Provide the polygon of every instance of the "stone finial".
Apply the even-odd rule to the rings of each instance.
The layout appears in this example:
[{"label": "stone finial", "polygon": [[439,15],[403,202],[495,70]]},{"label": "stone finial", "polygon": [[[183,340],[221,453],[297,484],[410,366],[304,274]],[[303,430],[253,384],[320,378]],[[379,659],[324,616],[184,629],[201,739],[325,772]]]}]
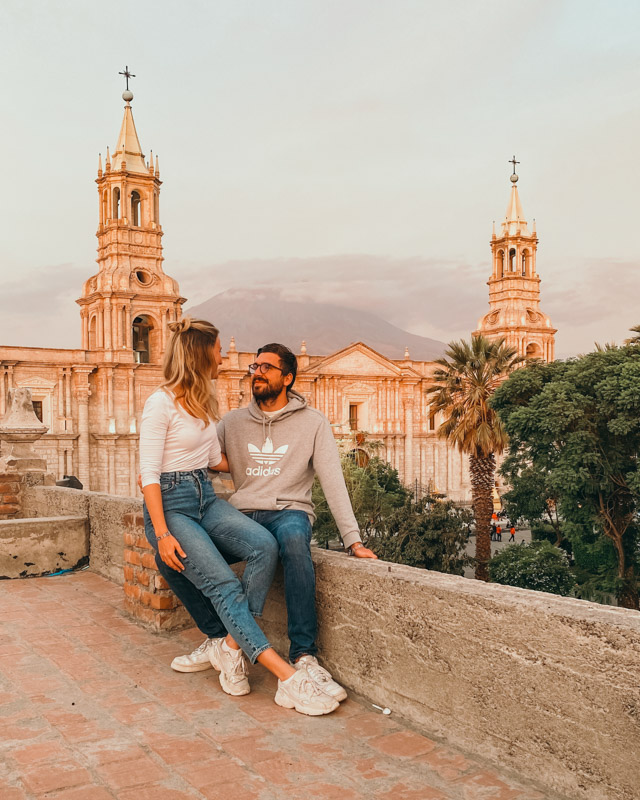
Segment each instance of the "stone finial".
[{"label": "stone finial", "polygon": [[300,353],[303,355],[307,353],[307,349],[306,342],[304,339],[301,344],[301,346]]},{"label": "stone finial", "polygon": [[0,471],[46,471],[46,460],[42,459],[34,450],[33,443],[48,431],[48,426],[39,421],[34,412],[31,395],[31,390],[26,388],[19,388],[9,391],[9,410],[0,423]]},{"label": "stone finial", "polygon": [[410,354],[408,346],[406,348],[405,346],[404,359],[406,360],[410,359]]},{"label": "stone finial", "polygon": [[236,346],[235,337],[232,336],[230,342],[228,350],[228,353],[233,353],[237,352]]}]

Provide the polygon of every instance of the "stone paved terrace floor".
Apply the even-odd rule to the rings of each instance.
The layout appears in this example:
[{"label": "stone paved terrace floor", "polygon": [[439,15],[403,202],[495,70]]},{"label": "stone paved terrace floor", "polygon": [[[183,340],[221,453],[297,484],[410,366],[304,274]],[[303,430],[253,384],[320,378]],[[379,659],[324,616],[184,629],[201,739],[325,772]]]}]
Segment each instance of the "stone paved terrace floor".
[{"label": "stone paved terrace floor", "polygon": [[330,717],[309,718],[274,705],[274,682],[260,666],[252,668],[252,694],[234,699],[222,693],[214,670],[188,675],[174,673],[169,667],[171,658],[203,640],[197,630],[161,635],[150,633],[128,620],[122,612],[122,589],[89,571],[63,576],[0,582],[0,800],[51,798],[58,800],[271,800],[278,798],[313,800],[376,798],[380,800],[548,800],[551,796],[409,727],[396,717],[384,717],[366,704],[350,698]]}]

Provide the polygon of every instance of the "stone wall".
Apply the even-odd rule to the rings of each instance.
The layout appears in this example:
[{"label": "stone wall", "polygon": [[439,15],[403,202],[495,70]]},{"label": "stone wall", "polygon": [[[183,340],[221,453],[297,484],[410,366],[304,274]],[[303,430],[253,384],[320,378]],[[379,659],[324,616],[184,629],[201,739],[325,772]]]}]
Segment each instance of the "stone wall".
[{"label": "stone wall", "polygon": [[[502,586],[381,562],[362,561],[314,548],[322,660],[342,683],[372,702],[391,709],[433,735],[542,783],[548,788],[582,800],[636,800],[640,780],[640,614],[633,611]],[[25,492],[25,507],[62,515],[86,502],[90,521],[91,568],[127,586],[127,608],[140,621],[158,630],[185,624],[185,609],[170,599],[170,593],[154,568],[153,558],[142,533],[140,501],[57,488],[35,487]],[[261,622],[269,638],[283,654],[288,648],[282,577],[277,575]],[[122,571],[124,546],[129,569]]]}]

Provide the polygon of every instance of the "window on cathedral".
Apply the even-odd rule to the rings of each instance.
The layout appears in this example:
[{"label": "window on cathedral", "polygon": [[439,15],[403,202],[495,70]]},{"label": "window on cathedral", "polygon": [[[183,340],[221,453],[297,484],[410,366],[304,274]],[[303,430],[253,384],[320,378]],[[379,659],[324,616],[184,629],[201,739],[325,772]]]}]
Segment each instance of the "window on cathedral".
[{"label": "window on cathedral", "polygon": [[504,251],[500,250],[498,253],[498,276],[502,278],[504,275]]},{"label": "window on cathedral", "polygon": [[34,412],[39,421],[43,423],[43,402],[41,401],[33,400],[32,403]]},{"label": "window on cathedral", "polygon": [[94,314],[91,319],[89,325],[89,343],[88,341],[89,350],[95,350],[97,347],[97,316]]},{"label": "window on cathedral", "polygon": [[154,221],[159,224],[159,199],[157,193],[154,193]]},{"label": "window on cathedral", "polygon": [[516,268],[515,264],[516,254],[516,250],[512,248],[512,249],[509,250],[509,271],[514,272]]},{"label": "window on cathedral", "polygon": [[141,223],[141,200],[140,195],[137,191],[133,191],[131,195],[131,214],[132,226],[139,227]]},{"label": "window on cathedral", "polygon": [[137,279],[141,284],[146,285],[150,284],[152,282],[152,278],[150,274],[144,270],[136,270],[135,275]]},{"label": "window on cathedral", "polygon": [[144,316],[138,316],[134,318],[132,328],[132,340],[135,362],[145,364],[150,362],[150,331],[152,326],[148,317]]},{"label": "window on cathedral", "polygon": [[349,404],[349,426],[351,430],[358,430],[358,404]]},{"label": "window on cathedral", "polygon": [[531,274],[530,271],[530,255],[528,250],[524,250],[522,254],[522,276],[526,276]]},{"label": "window on cathedral", "polygon": [[120,190],[118,186],[113,189],[113,195],[112,210],[114,219],[120,219]]},{"label": "window on cathedral", "polygon": [[431,433],[432,432],[436,430],[436,413],[435,411],[429,414],[428,423],[428,429]]}]

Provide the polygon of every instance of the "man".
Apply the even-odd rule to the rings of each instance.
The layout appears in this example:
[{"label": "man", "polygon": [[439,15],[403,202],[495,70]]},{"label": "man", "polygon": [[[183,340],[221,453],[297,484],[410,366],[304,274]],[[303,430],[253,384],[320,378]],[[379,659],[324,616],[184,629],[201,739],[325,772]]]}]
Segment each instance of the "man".
[{"label": "man", "polygon": [[[252,399],[249,407],[230,411],[219,424],[218,431],[222,452],[227,455],[235,488],[231,503],[270,531],[277,541],[284,572],[291,663],[299,669],[303,667],[322,690],[338,700],[346,699],[346,693],[317,662],[317,620],[315,604],[315,577],[310,549],[313,515],[311,491],[314,478],[317,474],[345,545],[354,557],[377,558],[362,542],[343,477],[338,451],[328,420],[321,412],[308,406],[306,400],[293,389],[297,371],[297,358],[285,345],[273,343],[258,349],[256,360],[249,368],[252,378]],[[190,584],[186,586],[180,574],[156,559],[160,571],[208,639],[192,653],[175,658],[171,666],[178,671],[198,671],[210,667],[208,652],[212,641],[227,634],[210,602]]]}]

